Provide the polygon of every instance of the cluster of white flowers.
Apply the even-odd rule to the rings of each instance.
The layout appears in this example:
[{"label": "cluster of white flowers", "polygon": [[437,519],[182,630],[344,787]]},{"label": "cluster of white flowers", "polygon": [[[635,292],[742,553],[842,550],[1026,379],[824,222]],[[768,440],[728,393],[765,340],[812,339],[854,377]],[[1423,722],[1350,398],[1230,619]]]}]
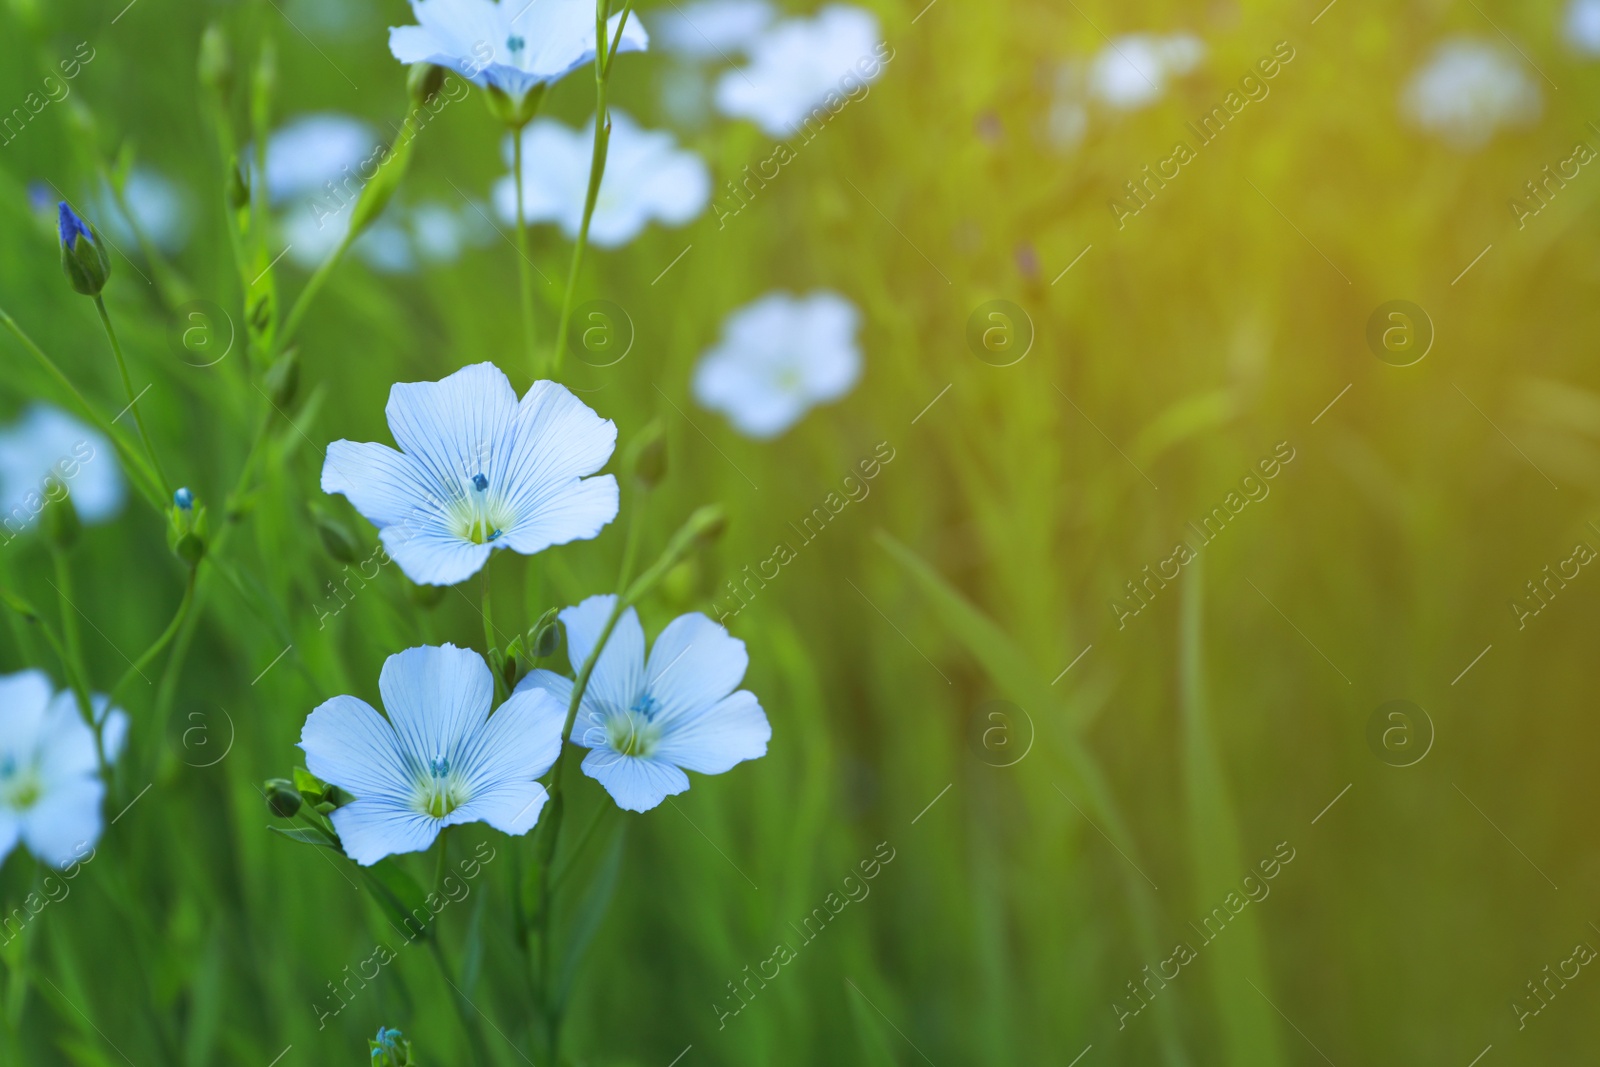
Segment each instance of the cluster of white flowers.
[{"label": "cluster of white flowers", "polygon": [[[539,780],[558,762],[564,737],[589,752],[581,767],[626,810],[646,811],[690,787],[686,772],[718,774],[765,754],[772,730],[757,697],[740,687],[749,663],[744,644],[702,613],[683,614],[666,625],[650,649],[635,608],[605,594],[560,611],[575,680],[552,670],[529,670],[496,709],[490,665],[476,652],[451,645],[413,647],[388,657],[379,680],[384,713],[351,696],[334,697],[311,712],[300,735],[309,773],[343,793],[325,811],[344,851],[361,865],[430,847],[445,827],[478,820],[509,834],[525,834],[538,822],[548,794]],[[377,526],[384,551],[414,583],[451,586],[480,572],[499,549],[527,555],[598,535],[619,514],[618,480],[600,472],[614,455],[616,427],[554,381],[536,381],[520,399],[498,367],[480,362],[435,381],[393,385],[386,414],[397,447],[340,440],[329,445],[320,482]],[[522,176],[521,220],[556,223],[571,238],[582,229],[595,131],[530,119],[545,87],[596,57],[590,0],[411,0],[418,24],[391,29],[390,47],[398,60],[439,64],[522,110],[501,110],[532,167]],[[127,717],[99,695],[81,702],[30,670],[0,678],[0,860],[20,841],[48,864],[68,864],[101,832],[102,768],[117,758],[128,730]],[[693,374],[693,395],[751,438],[772,439],[795,425],[811,407],[844,397],[862,374],[858,310],[839,294],[820,290],[805,297],[773,292],[733,311]],[[847,86],[881,45],[876,19],[860,9],[832,4],[814,17],[775,21],[767,3],[710,0],[663,22],[664,39],[686,56],[747,54],[749,65],[725,72],[716,96],[723,111],[784,135]],[[269,136],[258,180],[297,261],[315,267],[344,239],[363,187],[386,155],[372,127],[351,115],[303,114]],[[0,501],[18,510],[9,528],[18,533],[67,494],[84,522],[106,521],[119,511],[126,491],[109,440],[58,410],[38,405],[0,434]],[[708,167],[666,132],[645,130],[621,112],[610,112],[608,152],[588,235],[597,246],[620,247],[653,222],[682,227],[703,212],[711,194]],[[450,259],[473,240],[462,220],[480,207],[401,203],[370,225],[352,247],[379,270],[406,270],[420,259]],[[136,171],[123,190],[131,212],[160,246],[182,240],[182,199],[153,172]],[[642,51],[649,42],[644,27],[620,14],[609,24],[620,51]],[[507,221],[519,221],[515,177],[507,176],[493,188],[493,205]],[[180,488],[174,514],[193,508],[191,493]]]},{"label": "cluster of white flowers", "polygon": [[[526,554],[597,535],[619,511],[616,478],[595,473],[613,453],[617,429],[555,382],[538,381],[519,401],[504,374],[488,363],[464,368],[438,382],[394,385],[386,414],[400,449],[337,440],[329,448],[321,482],[325,491],[343,494],[377,527],[388,554],[414,582],[451,585],[478,573],[498,548]],[[493,681],[479,654],[449,646],[413,648],[390,657],[379,680],[388,720],[354,697],[337,697],[314,710],[301,734],[310,772],[358,798],[330,813],[348,855],[366,865],[393,853],[426,849],[446,825],[478,820],[515,835],[534,826],[547,795],[539,782],[558,754],[574,682],[549,671],[533,671],[491,716]],[[771,730],[757,701],[747,692],[733,693],[748,664],[743,645],[702,614],[684,615],[667,626],[646,664],[643,630],[630,607],[604,647],[582,698],[585,729],[570,740],[592,751],[582,766],[622,807],[642,812],[689,787],[683,769],[716,774],[764,754]],[[596,647],[616,599],[596,596],[561,613],[575,673]]]}]

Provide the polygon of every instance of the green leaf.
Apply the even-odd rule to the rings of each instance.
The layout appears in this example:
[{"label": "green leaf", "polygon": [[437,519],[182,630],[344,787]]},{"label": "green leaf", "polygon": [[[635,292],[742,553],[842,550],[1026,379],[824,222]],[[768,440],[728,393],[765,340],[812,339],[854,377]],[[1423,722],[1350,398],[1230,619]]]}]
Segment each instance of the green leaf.
[{"label": "green leaf", "polygon": [[596,868],[593,880],[582,891],[579,908],[566,927],[568,933],[555,998],[557,1005],[564,1007],[578,975],[585,954],[596,933],[613,897],[621,867],[624,823],[619,821],[612,833],[612,840]]},{"label": "green leaf", "polygon": [[934,603],[936,612],[952,635],[980,662],[995,684],[1010,690],[1013,695],[1040,708],[1052,703],[1042,683],[1042,675],[1006,633],[954,588],[918,555],[882,530],[877,530],[874,537],[910,574]]},{"label": "green leaf", "polygon": [[[1226,770],[1213,733],[1206,699],[1202,640],[1204,558],[1195,561],[1183,586],[1179,622],[1179,669],[1184,777],[1197,914],[1207,914],[1254,869],[1247,865],[1239,838],[1237,817],[1227,784]],[[1280,1041],[1280,1025],[1272,1005],[1259,996],[1243,994],[1251,982],[1267,997],[1271,986],[1255,907],[1246,906],[1226,927],[1227,937],[1203,954],[1211,978],[1215,1009],[1223,1044],[1222,1062],[1279,1067],[1287,1062]]]},{"label": "green leaf", "polygon": [[342,850],[337,839],[321,829],[316,827],[287,829],[270,825],[268,829],[272,832],[301,843],[326,847],[342,854]]}]

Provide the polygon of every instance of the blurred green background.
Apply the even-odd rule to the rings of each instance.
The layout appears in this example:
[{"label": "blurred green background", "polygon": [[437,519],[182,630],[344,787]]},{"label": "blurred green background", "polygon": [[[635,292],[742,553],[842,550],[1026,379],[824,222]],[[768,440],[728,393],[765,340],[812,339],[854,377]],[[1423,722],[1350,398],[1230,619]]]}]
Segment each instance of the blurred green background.
[{"label": "blurred green background", "polygon": [[[726,537],[643,610],[647,632],[715,600],[884,441],[894,461],[731,622],[774,730],[770,753],[620,826],[612,898],[570,900],[562,929],[596,937],[574,987],[567,1051],[574,1064],[1443,1064],[1569,1062],[1593,1042],[1600,978],[1584,970],[1520,1029],[1513,1003],[1580,944],[1600,945],[1594,661],[1600,582],[1587,568],[1521,629],[1508,603],[1581,542],[1600,548],[1597,177],[1586,168],[1521,228],[1507,202],[1583,142],[1600,146],[1600,64],[1567,43],[1561,3],[938,3],[871,3],[895,59],[736,221],[650,229],[623,250],[589,252],[577,295],[620,304],[638,332],[629,357],[605,369],[573,364],[566,381],[627,438],[658,414],[669,427],[671,478],[648,504],[647,553],[705,500],[730,509]],[[356,1064],[379,1024],[403,1029],[426,1064],[471,1063],[446,987],[421,948],[409,949],[319,1029],[329,988],[391,935],[344,859],[270,835],[258,784],[291,768],[304,715],[340,692],[373,700],[383,657],[423,641],[482,646],[475,592],[416,608],[392,568],[329,619],[328,584],[343,577],[315,531],[313,506],[375,533],[317,484],[330,440],[386,440],[387,388],[492,359],[524,389],[514,248],[493,233],[454,262],[399,276],[342,264],[302,330],[303,386],[292,408],[270,410],[237,358],[200,369],[172,341],[179,318],[156,263],[127,245],[107,292],[167,468],[216,508],[235,480],[258,419],[272,424],[262,477],[205,592],[198,624],[126,694],[134,748],[104,806],[110,825],[83,876],[3,950],[7,1063]],[[203,25],[228,28],[241,87],[269,39],[280,64],[271,126],[306,111],[345,110],[384,130],[407,109],[402,68],[388,56],[385,27],[411,21],[402,3],[8,3],[0,7],[0,110],[21,102],[83,40],[96,58],[0,152],[0,303],[109,415],[125,403],[93,311],[60,277],[52,216],[29,205],[29,182],[46,181],[90,214],[102,167],[136,159],[178,183],[192,236],[167,269],[238,321],[243,303],[224,228],[224,175],[192,72]],[[728,312],[772,289],[841,291],[862,308],[865,373],[854,393],[770,444],[747,441],[689,398],[688,373]],[[132,501],[119,522],[87,530],[71,564],[94,681],[104,690],[170,620],[184,581],[159,524]],[[1437,42],[1460,34],[1504,50],[1540,93],[1540,114],[1468,151],[1407,121],[1399,99]],[[532,1062],[526,982],[497,923],[519,841],[473,827],[499,854],[441,921],[444,951],[487,1018],[496,1063]],[[1138,111],[1091,108],[1077,136],[1063,83],[1116,35],[1192,32],[1206,58]],[[748,123],[668,115],[672,60],[653,54],[619,62],[613,103],[705,156],[720,187],[774,143]],[[403,197],[462,204],[501,176],[500,129],[478,100],[451,106],[421,134]],[[496,604],[510,628],[611,585],[622,548],[620,523],[590,543],[496,561]],[[1107,206],[1282,40],[1295,51],[1270,88],[1123,226]],[[1117,602],[1283,441],[1295,456],[1196,558],[1119,628]],[[894,860],[736,1016],[731,990],[884,843]],[[1368,349],[1368,317],[1391,299],[1420,305],[1436,335],[1421,363],[1392,367]],[[1374,711],[1397,698],[1426,710],[1427,755],[1411,765],[1368,737]],[[60,394],[9,336],[0,341],[0,418]],[[975,311],[1008,300],[1028,354],[1007,367],[967,340]],[[4,548],[3,581],[54,614],[46,550],[32,537]],[[1196,927],[1274,853],[1294,857],[1211,945]],[[0,636],[0,671],[60,667],[15,618]],[[1131,990],[1181,942],[1197,955],[1134,1016]],[[547,110],[574,125],[592,114],[592,83],[580,72],[554,90]],[[0,869],[0,900],[9,912],[41,875],[21,850]],[[536,228],[533,258],[561,279],[571,247],[553,227]],[[546,344],[562,293],[541,282],[537,317]],[[605,798],[580,780],[575,827]],[[277,286],[292,295],[307,275],[281,264]]]}]

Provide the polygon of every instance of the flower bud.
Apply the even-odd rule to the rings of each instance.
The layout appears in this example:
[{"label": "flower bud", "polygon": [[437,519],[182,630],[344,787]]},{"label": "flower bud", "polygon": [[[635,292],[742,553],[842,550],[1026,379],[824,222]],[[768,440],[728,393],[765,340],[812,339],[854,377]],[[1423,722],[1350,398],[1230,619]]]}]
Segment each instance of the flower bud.
[{"label": "flower bud", "polygon": [[313,521],[316,526],[324,548],[333,559],[341,563],[348,564],[359,562],[360,557],[360,544],[347,525],[337,518],[317,508],[313,512]]},{"label": "flower bud", "polygon": [[630,443],[624,462],[625,469],[630,470],[637,483],[644,489],[653,489],[665,476],[667,465],[666,444],[664,426],[657,420],[653,420],[642,429]]},{"label": "flower bud", "polygon": [[304,799],[291,781],[279,778],[266,780],[264,787],[267,806],[273,814],[286,819],[293,818],[300,810]]},{"label": "flower bud", "polygon": [[196,506],[192,492],[185,488],[174,493],[174,505],[168,509],[168,527],[167,536],[169,548],[189,567],[195,567],[205,555],[207,526],[205,506]]},{"label": "flower bud", "polygon": [[539,658],[545,658],[554,654],[559,646],[560,632],[555,626],[551,625],[541,632],[534,647],[534,655]]},{"label": "flower bud", "polygon": [[96,229],[80,218],[64,200],[58,206],[58,223],[62,268],[74,290],[83,295],[97,296],[104,287],[110,275],[110,261]]},{"label": "flower bud", "polygon": [[704,548],[710,545],[720,538],[727,526],[726,510],[719,504],[703,505],[691,515],[687,525],[697,546]]},{"label": "flower bud", "polygon": [[407,87],[408,95],[415,106],[426,106],[441,89],[447,72],[444,68],[431,63],[422,62],[410,65],[407,77]]},{"label": "flower bud", "polygon": [[243,209],[250,203],[250,181],[248,173],[236,155],[231,158],[228,171],[226,194],[227,202],[232,210],[239,211]]},{"label": "flower bud", "polygon": [[219,24],[211,23],[204,30],[200,41],[198,61],[198,74],[201,84],[209,91],[226,100],[231,93],[233,82],[233,66],[231,53],[225,33]]},{"label": "flower bud", "polygon": [[272,403],[279,408],[286,408],[291,405],[298,391],[300,375],[299,346],[291,345],[289,349],[281,355],[267,371],[265,375],[265,384]]}]

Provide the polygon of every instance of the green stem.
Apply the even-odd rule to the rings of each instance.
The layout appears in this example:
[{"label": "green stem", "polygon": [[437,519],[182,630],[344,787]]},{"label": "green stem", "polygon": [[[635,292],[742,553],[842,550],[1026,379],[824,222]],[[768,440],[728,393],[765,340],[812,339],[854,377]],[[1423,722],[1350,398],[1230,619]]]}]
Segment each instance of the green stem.
[{"label": "green stem", "polygon": [[[86,677],[81,637],[73,595],[71,572],[66,552],[52,544],[49,551],[54,565],[55,581],[62,618],[61,623],[66,652],[70,658],[69,673],[81,679]],[[86,721],[92,725],[92,712],[87,691],[83,689],[77,693],[80,709]]]},{"label": "green stem", "polygon": [[516,193],[516,243],[519,259],[519,280],[520,300],[526,350],[533,373],[537,375],[539,371],[535,341],[535,331],[532,282],[530,271],[531,262],[528,251],[524,199],[524,172],[523,127],[512,129],[514,164],[514,178]]},{"label": "green stem", "polygon": [[105,418],[97,408],[92,406],[54,360],[33,341],[4,309],[0,309],[0,321],[34,357],[45,371],[76,403],[81,411],[115,446],[141,492],[158,511],[164,511],[168,500],[161,491],[154,474],[144,459],[122,437],[111,422]]},{"label": "green stem", "polygon": [[[624,7],[617,32],[610,48],[598,50],[595,61],[596,113],[590,172],[584,210],[579,232],[575,243],[562,303],[552,361],[553,373],[558,378],[562,369],[576,284],[606,164],[610,127],[607,97],[611,63],[631,10],[631,0]],[[609,6],[608,0],[600,0],[596,9],[596,38],[603,46],[606,40],[605,28]]]},{"label": "green stem", "polygon": [[138,405],[127,363],[102,297],[96,293],[94,302],[109,340],[134,420],[164,500],[171,495],[171,484],[161,466]]},{"label": "green stem", "polygon": [[473,1049],[473,1062],[491,1067],[496,1062],[490,1054],[479,1019],[468,1013],[477,1011],[450,975],[450,970],[437,936],[432,931],[425,937],[442,976],[455,994],[450,998],[456,1010],[459,1021]]},{"label": "green stem", "polygon": [[558,890],[576,867],[577,861],[593,838],[597,829],[611,811],[617,810],[614,805],[604,802],[598,806],[594,815],[567,857],[559,873],[551,879],[551,890],[552,896]]},{"label": "green stem", "polygon": [[312,302],[352,242],[354,235],[349,233],[317,268],[297,297],[275,339],[270,357],[285,350],[293,338]]},{"label": "green stem", "polygon": [[194,600],[197,581],[198,567],[190,567],[184,592],[177,610],[165,630],[123,674],[110,691],[108,706],[114,706],[119,694],[135,675],[141,675],[142,671],[174,638],[185,620]]}]

